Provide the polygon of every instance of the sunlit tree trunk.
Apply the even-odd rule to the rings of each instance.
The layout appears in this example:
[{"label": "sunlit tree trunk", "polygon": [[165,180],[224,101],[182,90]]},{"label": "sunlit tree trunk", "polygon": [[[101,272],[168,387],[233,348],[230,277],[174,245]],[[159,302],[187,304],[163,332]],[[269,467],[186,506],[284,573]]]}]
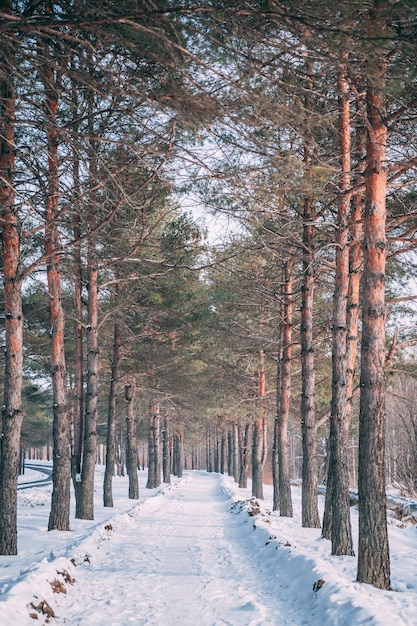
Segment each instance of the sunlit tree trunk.
[{"label": "sunlit tree trunk", "polygon": [[[351,209],[349,259],[349,277],[347,319],[347,347],[346,351],[347,369],[347,414],[350,421],[352,410],[352,401],[354,390],[355,367],[358,347],[358,333],[360,314],[360,287],[363,268],[363,218],[365,202],[365,193],[361,190],[364,186],[364,168],[366,153],[366,127],[365,123],[366,113],[366,104],[364,98],[359,97],[356,101],[357,117],[355,132],[355,153],[356,168],[354,179],[354,186],[359,190],[352,196]],[[361,93],[365,90],[361,87],[357,90]]]},{"label": "sunlit tree trunk", "polygon": [[[362,310],[361,370],[360,384],[361,392],[359,430],[359,520],[358,581],[371,584],[382,589],[390,589],[390,566],[386,514],[385,477],[385,379],[384,365],[385,361],[385,267],[386,245],[386,184],[387,180],[386,155],[387,129],[384,112],[385,61],[381,50],[368,68],[367,105],[367,145],[366,168],[364,173],[366,199],[364,217],[364,252]],[[373,9],[369,10],[369,30],[372,37],[383,36],[385,32],[385,11],[388,3],[375,0]]]},{"label": "sunlit tree trunk", "polygon": [[[19,468],[20,438],[23,415],[21,403],[23,356],[23,323],[21,289],[23,280],[19,274],[20,252],[19,220],[15,204],[13,181],[15,165],[14,145],[15,96],[12,80],[13,58],[4,53],[0,62],[0,199],[3,279],[4,289],[4,312],[5,316],[4,331],[4,355],[5,363],[0,462],[0,555],[17,555],[17,488]],[[4,11],[11,12],[11,2],[3,2]]]}]

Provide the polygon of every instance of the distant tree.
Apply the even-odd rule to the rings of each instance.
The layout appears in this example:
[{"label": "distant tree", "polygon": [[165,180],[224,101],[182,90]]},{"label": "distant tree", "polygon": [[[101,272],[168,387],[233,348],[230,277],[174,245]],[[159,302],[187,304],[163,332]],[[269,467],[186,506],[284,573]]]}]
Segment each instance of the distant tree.
[{"label": "distant tree", "polygon": [[148,424],[148,479],[146,484],[146,488],[155,488],[159,486],[161,482],[161,458],[160,435],[160,409],[158,401],[150,401],[149,405]]},{"label": "distant tree", "polygon": [[138,466],[138,451],[136,431],[137,422],[136,413],[136,382],[134,381],[125,386],[125,398],[127,403],[126,416],[126,462],[129,481],[129,499],[139,499]]},{"label": "distant tree", "polygon": [[281,516],[291,517],[293,513],[292,506],[290,475],[290,463],[288,445],[288,425],[290,414],[292,343],[293,303],[294,299],[293,290],[293,269],[295,261],[291,247],[288,251],[288,257],[282,261],[282,302],[281,309],[282,313],[281,330],[281,347],[277,380],[278,387],[277,392],[276,438],[275,443],[278,460],[277,476],[279,491],[278,503]]}]

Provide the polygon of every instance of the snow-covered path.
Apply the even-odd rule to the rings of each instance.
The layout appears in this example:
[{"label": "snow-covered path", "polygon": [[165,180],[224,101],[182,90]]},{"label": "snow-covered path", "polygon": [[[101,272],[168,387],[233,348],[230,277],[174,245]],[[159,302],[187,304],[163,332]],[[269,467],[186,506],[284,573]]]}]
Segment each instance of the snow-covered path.
[{"label": "snow-covered path", "polygon": [[[242,519],[231,512],[230,498],[222,491],[220,476],[203,473],[194,473],[155,498],[151,498],[131,512],[118,516],[101,531],[101,541],[94,542],[95,551],[84,554],[81,544],[75,557],[76,566],[70,573],[76,580],[59,599],[54,623],[86,626],[111,625],[162,626],[269,625],[294,626],[304,623],[285,602],[276,583],[272,586],[267,572],[262,570],[262,561],[256,559],[256,551],[245,539],[247,533],[254,533],[251,518],[245,518],[247,527],[242,533]],[[86,607],[94,607],[93,612],[86,615]]]},{"label": "snow-covered path", "polygon": [[[388,518],[393,591],[382,591],[356,581],[357,558],[331,556],[330,542],[322,538],[320,529],[301,528],[301,488],[292,486],[294,518],[285,518],[272,510],[272,485],[264,485],[265,500],[253,501],[250,488],[239,489],[232,477],[187,470],[181,479],[174,477],[171,485],[164,484],[153,490],[145,489],[146,472],[139,471],[140,498],[138,502],[128,499],[128,477],[115,477],[113,482],[114,508],[104,508],[102,503],[103,465],[96,469],[95,520],[79,520],[72,517],[70,532],[47,531],[51,486],[47,485],[18,491],[18,531],[19,555],[0,557],[0,626],[148,626],[393,626],[415,626],[417,622],[417,524]],[[358,540],[358,507],[352,507],[351,514],[355,545]],[[319,495],[319,505],[322,513],[323,497]]]}]

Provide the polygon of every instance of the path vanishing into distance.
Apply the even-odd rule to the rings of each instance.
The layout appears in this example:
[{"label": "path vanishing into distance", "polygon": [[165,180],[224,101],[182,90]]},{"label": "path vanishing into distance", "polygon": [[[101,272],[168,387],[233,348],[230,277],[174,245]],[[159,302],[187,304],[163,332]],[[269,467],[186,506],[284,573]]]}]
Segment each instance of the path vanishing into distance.
[{"label": "path vanishing into distance", "polygon": [[[73,575],[76,581],[67,587],[67,594],[60,594],[54,624],[93,626],[124,626],[132,623],[138,626],[189,626],[240,625],[244,626],[267,625],[293,626],[310,623],[287,601],[279,578],[271,576],[270,570],[250,538],[254,533],[252,517],[233,514],[230,497],[222,490],[220,476],[203,472],[194,472],[157,497],[149,499],[132,511],[118,516],[101,531],[101,536],[89,545],[88,553],[82,543],[75,551]],[[280,572],[284,582],[286,572]]]},{"label": "path vanishing into distance", "polygon": [[[75,519],[75,498],[71,499],[71,531],[47,531],[51,486],[42,484],[18,491],[18,555],[0,557],[0,626],[203,626],[378,626],[415,626],[417,611],[417,526],[391,518],[388,526],[391,554],[393,591],[384,591],[356,582],[357,558],[331,556],[330,542],[322,538],[320,529],[303,528],[301,524],[302,492],[297,485],[292,488],[294,517],[281,517],[278,511],[271,511],[273,495],[272,485],[264,484],[265,500],[251,498],[251,488],[240,489],[230,476],[202,471],[186,471],[182,478],[172,477],[172,484],[165,483],[154,489],[146,489],[147,473],[139,470],[140,500],[128,499],[128,476],[115,476],[113,482],[114,508],[102,507],[103,465],[95,469],[95,520]],[[43,480],[42,474],[34,469],[20,480],[26,484]],[[355,505],[351,510],[352,528],[356,547],[358,531],[358,511]],[[324,500],[319,495],[319,507],[322,514]]]}]

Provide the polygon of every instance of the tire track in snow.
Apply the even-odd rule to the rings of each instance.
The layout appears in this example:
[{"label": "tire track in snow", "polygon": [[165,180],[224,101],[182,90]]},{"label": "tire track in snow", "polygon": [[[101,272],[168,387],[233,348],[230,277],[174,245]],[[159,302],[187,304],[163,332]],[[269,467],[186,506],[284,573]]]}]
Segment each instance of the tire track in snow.
[{"label": "tire track in snow", "polygon": [[297,617],[279,593],[279,580],[268,580],[268,572],[261,569],[261,562],[253,546],[245,538],[248,530],[241,516],[231,514],[231,501],[221,489],[219,475],[193,472],[171,488],[139,505],[133,512],[120,515],[80,545],[74,557],[77,566],[70,570],[76,581],[58,600],[55,624],[71,626],[129,626],[233,626],[296,626],[305,622]]}]

